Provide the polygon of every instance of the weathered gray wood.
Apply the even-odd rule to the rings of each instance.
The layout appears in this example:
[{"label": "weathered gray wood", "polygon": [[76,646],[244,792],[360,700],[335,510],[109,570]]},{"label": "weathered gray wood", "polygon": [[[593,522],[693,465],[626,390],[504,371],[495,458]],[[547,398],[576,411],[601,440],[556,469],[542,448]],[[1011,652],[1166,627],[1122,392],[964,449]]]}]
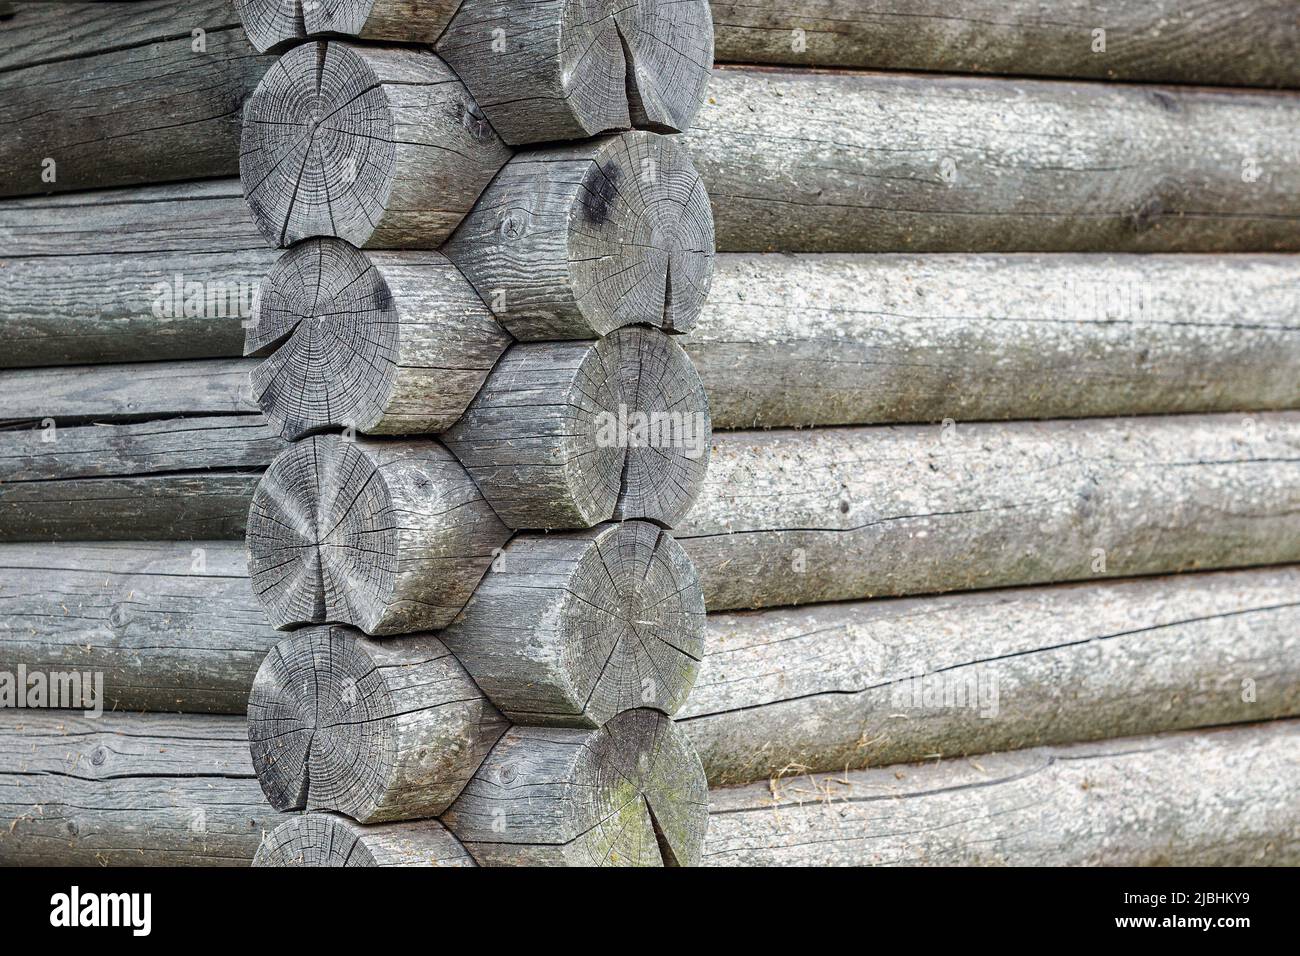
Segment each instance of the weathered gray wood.
[{"label": "weathered gray wood", "polygon": [[249,252],[174,254],[35,257],[10,260],[0,270],[0,296],[7,305],[0,322],[6,345],[0,367],[197,358],[237,354],[259,281],[276,262],[272,249]]},{"label": "weathered gray wood", "polygon": [[0,405],[6,422],[41,423],[49,417],[57,426],[89,421],[118,422],[192,415],[245,415],[259,411],[250,394],[248,379],[255,361],[224,359],[200,362],[156,362],[110,365],[57,367],[0,371]]},{"label": "weathered gray wood", "polygon": [[669,719],[652,710],[631,710],[612,719],[599,730],[517,727],[507,731],[442,820],[480,865],[569,866],[626,866],[695,865],[699,860],[707,826],[707,786],[698,756]]},{"label": "weathered gray wood", "polygon": [[127,424],[60,427],[52,417],[28,429],[0,431],[0,541],[132,538],[219,538],[237,535],[244,523],[243,514],[260,472],[286,443],[258,416],[221,416],[181,420],[169,419]]},{"label": "weathered gray wood", "polygon": [[649,522],[631,521],[563,535],[518,535],[502,550],[457,621],[440,635],[489,699],[515,723],[595,728],[620,712],[641,706],[675,714],[691,691],[703,651],[705,612],[697,571],[669,535]]},{"label": "weathered gray wood", "polygon": [[1296,865],[1300,860],[1293,784],[1300,769],[1300,721],[1281,721],[1244,727],[1124,739],[874,770],[713,791],[710,795],[709,836],[702,863],[716,866],[943,865],[1191,865],[1195,866]]},{"label": "weathered gray wood", "polygon": [[688,154],[671,138],[635,131],[580,144],[521,152],[503,168],[442,250],[473,284],[504,326],[519,340],[594,338],[626,324],[643,323],[678,332],[692,328],[708,293],[714,253],[713,219],[708,197]]},{"label": "weathered gray wood", "polygon": [[459,0],[233,0],[253,46],[263,51],[288,45],[309,36],[323,34],[353,36],[367,39],[427,43],[436,42],[459,5]]},{"label": "weathered gray wood", "polygon": [[475,866],[474,861],[454,837],[436,819],[364,826],[340,815],[329,813],[310,813],[290,816],[264,838],[253,859],[253,865],[260,867],[332,867]]},{"label": "weathered gray wood", "polygon": [[858,0],[715,0],[712,4],[718,62],[793,64],[924,71],[991,73],[1209,84],[1300,87],[1300,22],[1292,0],[1230,0],[1208,4],[1190,0],[994,0],[887,0],[865,4]]},{"label": "weathered gray wood", "polygon": [[505,141],[512,144],[578,139],[633,127],[673,133],[687,130],[704,97],[713,58],[713,25],[707,0],[641,0],[633,4],[601,0],[464,0],[435,48],[460,75]]},{"label": "weathered gray wood", "polygon": [[[0,257],[13,266],[11,260],[31,257],[64,256],[180,254],[251,253],[267,254],[266,242],[254,224],[237,178],[114,189],[105,189],[75,194],[7,199],[0,202]],[[226,172],[236,172],[234,165]]]},{"label": "weathered gray wood", "polygon": [[1300,95],[927,76],[851,75],[748,69],[718,69],[689,136],[690,150],[714,204],[718,248],[725,251],[1278,251],[1300,249]]},{"label": "weathered gray wood", "polygon": [[676,719],[698,750],[714,785],[819,772],[1300,715],[1300,566],[1275,568],[840,604],[710,616],[705,658],[695,689]]},{"label": "weathered gray wood", "polygon": [[526,343],[512,347],[501,359],[462,418],[442,437],[447,447],[460,459],[503,522],[516,529],[585,528],[609,519],[647,518],[670,527],[689,509],[707,470],[710,430],[707,397],[690,360],[672,339],[655,329],[626,326],[595,342]]},{"label": "weathered gray wood", "polygon": [[0,544],[0,672],[15,674],[21,664],[31,672],[86,672],[103,674],[103,705],[106,710],[182,711],[244,714],[253,677],[267,653],[284,635],[272,629],[250,591],[243,545],[229,541],[155,542]]},{"label": "weathered gray wood", "polygon": [[1300,256],[997,255],[718,256],[710,298],[694,330],[680,340],[705,382],[714,428],[780,427],[888,422],[1101,416],[1300,408]]},{"label": "weathered gray wood", "polygon": [[491,705],[447,648],[432,635],[406,635],[400,640],[376,642],[347,627],[329,626],[302,629],[273,647],[259,670],[248,700],[248,731],[253,765],[269,803],[278,810],[334,810],[365,823],[434,817],[456,798],[508,724]]},{"label": "weathered gray wood", "polygon": [[130,4],[110,2],[12,2],[5,0],[0,6],[0,73],[29,66],[98,54],[109,48],[117,49],[145,47],[153,43],[182,38],[191,39],[195,27],[208,32],[240,27],[231,0],[189,0],[182,6],[171,0],[133,0]]},{"label": "weathered gray wood", "polygon": [[495,555],[510,536],[464,470],[436,441],[351,440],[332,435],[309,438],[290,446],[274,460],[257,487],[248,516],[249,569],[254,591],[275,626],[283,628],[310,623],[346,623],[375,636],[443,628],[459,613]]},{"label": "weathered gray wood", "polygon": [[[229,175],[236,161],[240,106],[274,59],[256,54],[233,19],[215,14],[212,4],[201,4],[188,14],[172,5],[172,17],[159,19],[152,8],[135,26],[122,10],[104,20],[99,47],[80,55],[0,72],[0,98],[7,107],[0,119],[0,195],[18,195]],[[76,19],[54,8],[42,15],[64,28]],[[137,27],[153,20],[157,31],[143,38]]]},{"label": "weathered gray wood", "polygon": [[510,154],[449,67],[429,50],[359,46],[337,41],[320,41],[295,47],[280,58],[251,95],[245,108],[239,167],[244,190],[256,223],[269,241],[282,247],[311,236],[336,236],[362,248],[436,248],[449,235]]},{"label": "weathered gray wood", "polygon": [[716,440],[710,468],[693,509],[676,527],[675,536],[699,569],[709,610],[756,607],[1300,561],[1300,412],[1264,414],[839,429],[808,432],[737,432]]},{"label": "weathered gray wood", "polygon": [[438,252],[361,252],[337,238],[300,242],[285,254],[258,289],[246,343],[247,353],[271,356],[252,374],[252,389],[272,425],[289,439],[326,428],[347,426],[373,434],[415,434],[441,431],[453,425],[477,393],[494,364],[511,341],[458,270]]},{"label": "weathered gray wood", "polygon": [[265,831],[274,828],[282,817],[268,806],[252,773],[243,717],[147,714],[107,714],[97,719],[83,717],[80,712],[0,710],[0,865],[152,866],[248,865]]}]

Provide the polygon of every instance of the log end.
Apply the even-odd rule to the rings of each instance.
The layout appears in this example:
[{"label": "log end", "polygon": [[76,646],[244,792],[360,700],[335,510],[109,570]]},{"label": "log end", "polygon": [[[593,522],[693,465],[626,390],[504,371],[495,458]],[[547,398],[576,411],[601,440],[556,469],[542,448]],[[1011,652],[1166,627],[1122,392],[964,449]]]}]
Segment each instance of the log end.
[{"label": "log end", "polygon": [[436,47],[464,79],[505,140],[512,145],[577,139],[634,128],[665,132],[684,132],[702,104],[713,64],[713,20],[707,0],[644,0],[634,5],[570,0],[533,10],[522,4],[508,5],[471,0],[463,5]]},{"label": "log end", "polygon": [[697,865],[700,859],[709,817],[707,785],[701,762],[686,737],[666,716],[650,710],[634,710],[618,715],[597,731],[515,727],[504,736],[442,820],[481,865],[655,866]]},{"label": "log end", "polygon": [[368,867],[391,866],[474,866],[474,862],[450,833],[436,820],[373,826],[362,826],[346,818],[331,813],[312,813],[293,816],[265,835],[251,863],[256,867]]},{"label": "log end", "polygon": [[703,652],[706,614],[698,573],[680,545],[654,524],[636,521],[601,526],[591,531],[565,536],[518,535],[503,551],[456,623],[443,636],[483,692],[514,722],[529,725],[597,727],[623,711],[644,706],[672,715],[683,705],[694,684]]},{"label": "log end", "polygon": [[437,816],[454,799],[506,726],[446,647],[430,635],[408,635],[384,645],[343,627],[318,627],[302,630],[273,647],[256,675],[248,703],[248,731],[253,767],[269,802],[278,810],[333,810],[364,823]]}]

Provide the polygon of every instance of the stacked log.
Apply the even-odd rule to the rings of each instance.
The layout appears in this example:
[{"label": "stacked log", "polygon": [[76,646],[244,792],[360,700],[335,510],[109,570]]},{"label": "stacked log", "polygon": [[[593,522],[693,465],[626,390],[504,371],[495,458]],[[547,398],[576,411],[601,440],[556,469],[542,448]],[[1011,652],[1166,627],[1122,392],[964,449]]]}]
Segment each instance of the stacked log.
[{"label": "stacked log", "polygon": [[[704,0],[597,13],[581,2],[425,4],[421,23],[381,2],[307,10],[246,1],[239,10],[257,47],[285,50],[250,98],[244,114],[239,171],[254,225],[283,252],[259,286],[246,327],[245,355],[258,358],[250,395],[286,446],[269,464],[252,496],[246,535],[252,591],[276,629],[299,629],[269,652],[247,701],[253,768],[276,810],[335,815],[304,819],[258,857],[266,865],[341,862],[313,850],[325,832],[383,865],[423,854],[445,834],[427,822],[439,818],[478,863],[680,865],[699,861],[707,815],[707,783],[697,755],[669,720],[690,693],[702,654],[705,609],[697,571],[667,530],[690,509],[706,473],[711,431],[704,389],[690,359],[672,337],[693,327],[708,291],[714,255],[712,209],[690,157],[665,134],[686,129],[700,104],[711,63],[711,24]],[[415,820],[421,833],[391,844],[363,827]],[[487,23],[505,24],[505,51],[481,50]],[[407,44],[440,36],[436,51]]]}]

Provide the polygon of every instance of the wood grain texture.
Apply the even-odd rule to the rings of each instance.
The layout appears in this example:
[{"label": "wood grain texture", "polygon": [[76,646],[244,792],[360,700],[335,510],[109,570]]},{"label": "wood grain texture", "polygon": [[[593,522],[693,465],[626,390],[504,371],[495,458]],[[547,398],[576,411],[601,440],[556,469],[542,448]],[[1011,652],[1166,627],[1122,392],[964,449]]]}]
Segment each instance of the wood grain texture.
[{"label": "wood grain texture", "polygon": [[[8,107],[0,121],[0,194],[9,196],[230,175],[236,162],[240,106],[273,61],[256,53],[226,10],[213,21],[214,5],[202,3],[191,12],[172,10],[172,18],[159,18],[154,5],[146,5],[145,17],[132,26],[130,14],[100,12],[95,21],[104,29],[97,48],[67,59],[53,59],[0,73],[0,97]],[[64,29],[76,19],[54,8],[43,14]],[[157,34],[142,40],[137,26],[156,21]],[[194,29],[205,30],[200,39],[191,34]]]},{"label": "wood grain texture", "polygon": [[508,725],[441,642],[431,635],[406,635],[400,640],[376,642],[347,627],[329,626],[301,629],[272,648],[258,672],[248,701],[248,730],[253,765],[269,803],[278,810],[333,810],[366,824],[437,816],[454,800]]},{"label": "wood grain texture", "polygon": [[707,398],[689,358],[673,340],[657,330],[627,326],[595,342],[524,343],[511,348],[498,363],[462,418],[443,436],[443,442],[463,464],[504,524],[515,529],[582,529],[610,519],[650,519],[670,528],[690,507],[707,471],[710,429]]},{"label": "wood grain texture", "polygon": [[450,427],[464,412],[511,338],[496,322],[467,281],[439,252],[361,252],[338,239],[302,242],[286,252],[257,291],[246,343],[247,353],[269,356],[252,375],[252,390],[272,425],[289,439],[329,428],[351,427],[368,434],[416,434],[438,432]]},{"label": "wood grain texture", "polygon": [[142,714],[107,714],[96,720],[68,711],[22,711],[0,709],[0,851],[0,864],[53,866],[242,866],[251,861],[262,837],[282,819],[266,803],[250,766],[244,718],[231,716]]},{"label": "wood grain texture", "polygon": [[718,248],[723,251],[845,252],[1128,251],[1136,252],[1285,251],[1300,249],[1300,165],[1300,97],[1287,94],[928,76],[831,74],[750,68],[717,70],[689,137],[689,148],[714,204]]},{"label": "wood grain texture", "polygon": [[236,537],[244,525],[246,505],[261,472],[285,443],[257,416],[219,416],[181,420],[165,419],[126,424],[59,427],[52,417],[32,428],[0,431],[0,540],[194,539]]},{"label": "wood grain texture", "polygon": [[716,438],[710,469],[694,508],[673,533],[699,569],[710,611],[1275,563],[1300,561],[1300,415],[1289,413],[833,429],[808,432],[739,432]]},{"label": "wood grain texture", "polygon": [[244,112],[239,171],[254,220],[270,243],[283,247],[312,236],[335,236],[359,247],[432,249],[444,241],[510,155],[454,73],[433,53],[423,49],[360,46],[337,41],[318,41],[297,46],[282,56],[249,98]]},{"label": "wood grain texture", "polygon": [[230,0],[189,0],[181,7],[173,0],[132,0],[129,8],[122,3],[87,2],[32,2],[7,0],[0,8],[0,73],[38,64],[68,60],[102,53],[107,48],[134,48],[183,37],[189,40],[195,27],[208,30],[238,27],[238,19]]},{"label": "wood grain texture", "polygon": [[713,218],[708,197],[688,154],[670,137],[634,132],[577,144],[520,152],[501,170],[443,249],[474,286],[509,332],[522,341],[593,338],[637,322],[677,333],[692,328],[708,293],[714,250]]},{"label": "wood grain texture", "polygon": [[596,727],[622,711],[643,706],[673,715],[689,696],[703,651],[705,608],[696,570],[668,534],[649,522],[631,521],[564,535],[518,535],[502,550],[458,619],[440,636],[490,700],[514,722],[529,725]]},{"label": "wood grain texture", "polygon": [[255,593],[275,627],[287,628],[310,623],[345,623],[376,636],[444,628],[460,611],[509,534],[456,460],[435,441],[350,440],[331,434],[309,438],[290,446],[273,461],[258,485],[248,516],[249,571]]},{"label": "wood grain texture", "polygon": [[222,359],[199,362],[149,362],[106,365],[70,366],[0,371],[0,402],[6,426],[14,423],[37,424],[50,417],[59,426],[91,422],[125,422],[184,416],[247,415],[259,412],[249,389],[249,374],[257,363],[240,359]]},{"label": "wood grain texture", "polygon": [[1053,418],[1300,408],[1300,258],[1294,256],[1120,255],[723,255],[717,258],[710,298],[693,332],[680,339],[705,384],[715,429],[902,422]]},{"label": "wood grain texture", "polygon": [[585,138],[606,132],[636,128],[667,132],[685,131],[699,108],[708,83],[713,56],[713,26],[707,0],[639,0],[634,4],[605,0],[463,0],[436,48],[465,82],[496,129],[510,145]]},{"label": "wood grain texture", "polygon": [[459,0],[232,0],[252,44],[260,51],[288,46],[306,37],[322,34],[351,36],[375,40],[386,40],[428,44],[438,39],[459,5]]},{"label": "wood grain texture", "polygon": [[[1018,74],[1080,78],[1258,86],[1300,86],[1300,66],[1294,54],[1300,46],[1300,19],[1291,0],[1208,2],[1201,0],[1061,0],[963,0],[959,5],[935,0],[887,0],[866,5],[859,0],[714,0],[712,5],[718,62],[793,64],[891,70]],[[1098,49],[1096,30],[1104,30],[1104,49]]]},{"label": "wood grain texture", "polygon": [[[15,259],[35,257],[111,255],[141,256],[159,254],[266,253],[266,242],[254,224],[238,179],[217,179],[100,190],[72,194],[8,199],[0,201],[0,258],[10,267]],[[233,163],[227,173],[236,172]]]},{"label": "wood grain texture", "polygon": [[651,710],[632,710],[615,717],[599,730],[515,727],[506,733],[441,820],[481,866],[626,866],[695,865],[699,860],[707,826],[707,787],[697,754],[668,718]]},{"label": "wood grain texture", "polygon": [[1295,716],[1300,706],[1300,566],[1223,572],[710,615],[705,657],[694,692],[676,719],[696,745],[712,785],[1039,746]]},{"label": "wood grain texture", "polygon": [[21,664],[31,672],[97,672],[103,674],[103,707],[110,711],[172,711],[244,714],[254,675],[269,650],[284,636],[271,628],[249,585],[243,544],[230,541],[23,544],[0,544],[0,672],[16,673]]},{"label": "wood grain texture", "polygon": [[328,812],[291,815],[264,837],[251,863],[258,867],[362,867],[475,866],[474,862],[455,838],[436,819],[364,826],[340,815]]},{"label": "wood grain texture", "polygon": [[1300,724],[1294,721],[1036,749],[983,757],[794,780],[773,789],[764,783],[710,793],[709,837],[702,863],[714,866],[981,865],[1181,865],[1198,866],[1295,865],[1300,859],[1293,785],[1300,768]]}]

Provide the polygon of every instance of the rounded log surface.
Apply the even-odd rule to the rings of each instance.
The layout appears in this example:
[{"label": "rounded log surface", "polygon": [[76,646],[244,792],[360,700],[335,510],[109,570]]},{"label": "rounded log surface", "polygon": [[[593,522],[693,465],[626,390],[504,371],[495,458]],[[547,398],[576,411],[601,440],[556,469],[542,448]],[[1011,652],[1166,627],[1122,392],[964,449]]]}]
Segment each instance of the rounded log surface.
[{"label": "rounded log surface", "polygon": [[344,817],[328,813],[313,813],[294,816],[282,823],[264,837],[252,861],[254,867],[370,867],[393,866],[474,866],[473,861],[450,833],[436,820],[362,826]]},{"label": "rounded log surface", "polygon": [[464,0],[436,48],[457,70],[507,142],[514,144],[584,138],[605,132],[637,128],[668,132],[685,132],[703,101],[713,60],[713,24],[707,0],[539,0]]},{"label": "rounded log surface", "polygon": [[313,437],[295,444],[275,458],[257,486],[248,518],[249,568],[253,591],[276,627],[332,622],[352,624],[369,634],[394,634],[444,627],[460,612],[494,555],[509,536],[463,470],[443,448],[433,441],[350,441],[334,435]]},{"label": "rounded log surface", "polygon": [[291,48],[267,73],[245,105],[239,176],[256,225],[271,242],[282,247],[312,236],[337,236],[359,247],[428,249],[440,246],[510,154],[448,66],[427,50],[356,46],[336,41],[320,41]]},{"label": "rounded log surface", "polygon": [[708,821],[707,786],[702,766],[687,738],[663,715],[648,709],[623,712],[598,730],[588,731],[515,726],[502,738],[442,820],[481,865],[655,866],[697,864],[700,858]]},{"label": "rounded log surface", "polygon": [[637,322],[680,333],[692,329],[708,295],[714,260],[714,224],[708,195],[688,153],[668,137],[634,131],[592,142],[521,153],[504,167],[444,248],[510,333],[522,341],[593,338]]},{"label": "rounded log surface", "polygon": [[646,706],[672,715],[682,706],[693,686],[703,652],[705,609],[698,573],[681,548],[668,534],[649,522],[632,521],[565,535],[522,535],[515,537],[496,560],[459,619],[442,637],[489,699],[513,721],[527,725],[598,726],[625,710]]},{"label": "rounded log surface", "polygon": [[278,810],[336,810],[365,823],[436,816],[454,799],[506,726],[447,648],[431,635],[412,635],[380,644],[344,627],[319,627],[302,630],[273,647],[257,673],[248,702],[248,730],[253,766],[269,802]]},{"label": "rounded log surface", "polygon": [[258,288],[246,341],[246,353],[270,356],[251,374],[253,393],[264,414],[282,434],[291,439],[328,428],[351,427],[372,434],[415,434],[442,431],[459,417],[510,340],[454,266],[437,252],[362,252],[339,239],[309,239],[286,252]]},{"label": "rounded log surface", "polygon": [[670,527],[689,510],[708,469],[711,434],[706,394],[688,357],[672,339],[654,329],[623,328],[596,342],[533,343],[516,346],[503,357],[462,419],[443,437],[448,448],[462,461],[502,520],[513,529],[585,528],[609,519],[648,519]]}]

